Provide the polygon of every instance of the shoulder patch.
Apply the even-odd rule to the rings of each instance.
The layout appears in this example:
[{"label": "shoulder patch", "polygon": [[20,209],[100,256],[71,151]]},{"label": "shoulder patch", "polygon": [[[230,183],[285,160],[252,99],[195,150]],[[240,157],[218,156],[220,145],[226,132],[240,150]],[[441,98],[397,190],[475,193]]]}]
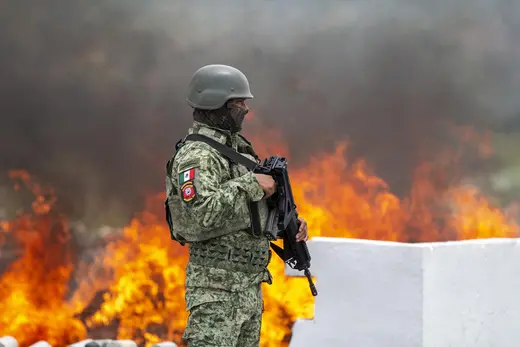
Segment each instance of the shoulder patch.
[{"label": "shoulder patch", "polygon": [[196,191],[192,181],[186,181],[181,187],[182,198],[184,202],[188,202],[194,200],[196,197]]},{"label": "shoulder patch", "polygon": [[194,182],[198,168],[199,167],[194,167],[181,171],[179,174],[179,185],[182,198],[184,202],[190,202],[196,198],[196,191],[195,187]]}]

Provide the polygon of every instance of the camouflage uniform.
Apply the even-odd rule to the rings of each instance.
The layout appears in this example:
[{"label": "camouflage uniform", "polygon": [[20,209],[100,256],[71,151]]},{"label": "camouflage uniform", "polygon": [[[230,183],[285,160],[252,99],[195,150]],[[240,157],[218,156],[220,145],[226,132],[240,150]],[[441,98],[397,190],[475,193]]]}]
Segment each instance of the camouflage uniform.
[{"label": "camouflage uniform", "polygon": [[[271,255],[267,238],[253,236],[250,231],[251,223],[250,201],[258,202],[261,225],[265,226],[267,207],[263,199],[264,193],[254,175],[243,166],[231,162],[206,143],[188,140],[177,152],[171,166],[171,174],[166,178],[167,200],[172,218],[172,232],[188,241],[189,259],[186,270],[186,308],[190,313],[184,335],[189,347],[234,346],[259,346],[261,321],[263,308],[261,282],[271,283],[271,276],[267,268]],[[201,134],[227,145],[253,161],[257,158],[250,143],[241,135],[196,122],[187,134]]]}]

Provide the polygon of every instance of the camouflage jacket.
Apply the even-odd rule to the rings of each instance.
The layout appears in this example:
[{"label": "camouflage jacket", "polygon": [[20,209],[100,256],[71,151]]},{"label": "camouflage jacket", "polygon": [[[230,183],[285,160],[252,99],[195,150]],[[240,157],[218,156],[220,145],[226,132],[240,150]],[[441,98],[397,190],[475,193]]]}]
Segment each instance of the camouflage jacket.
[{"label": "camouflage jacket", "polygon": [[[267,218],[267,205],[263,199],[264,193],[252,172],[241,165],[230,163],[228,159],[207,144],[199,141],[186,141],[176,154],[173,161],[171,173],[165,177],[169,208],[172,216],[173,233],[187,239],[190,256],[186,271],[186,288],[209,288],[228,291],[241,291],[249,286],[265,282],[271,283],[271,276],[266,267],[270,259],[269,242],[267,238],[253,236],[250,231],[251,223],[250,201],[258,202],[262,228]],[[230,146],[251,160],[256,160],[256,155],[251,145],[244,137],[195,122],[188,134],[198,133]]]}]

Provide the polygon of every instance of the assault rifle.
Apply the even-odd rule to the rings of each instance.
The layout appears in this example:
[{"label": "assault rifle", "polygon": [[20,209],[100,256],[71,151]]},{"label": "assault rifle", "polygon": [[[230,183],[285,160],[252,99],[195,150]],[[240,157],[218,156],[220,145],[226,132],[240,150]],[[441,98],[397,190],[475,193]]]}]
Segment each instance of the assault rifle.
[{"label": "assault rifle", "polygon": [[[317,292],[309,269],[311,257],[305,241],[296,242],[296,238],[300,225],[289,178],[286,158],[278,156],[273,156],[258,163],[248,159],[232,149],[206,136],[199,134],[190,134],[183,140],[200,141],[206,143],[218,151],[232,162],[243,165],[255,173],[264,174],[272,176],[276,185],[276,192],[266,200],[269,210],[266,225],[262,232],[257,201],[250,203],[252,218],[252,232],[259,237],[262,233],[271,241],[283,238],[284,249],[271,242],[271,247],[280,258],[293,269],[304,272],[309,284],[312,295],[317,297]],[[166,200],[165,204],[167,219],[171,231],[171,220]],[[179,149],[182,141],[175,146]],[[171,172],[171,168],[167,168],[167,172]],[[172,238],[175,238],[172,232]]]},{"label": "assault rifle", "polygon": [[[272,176],[276,185],[276,192],[266,200],[269,209],[267,221],[264,230],[264,235],[272,241],[279,239],[283,239],[283,249],[272,242],[271,247],[280,258],[293,269],[303,271],[308,280],[311,292],[313,296],[317,296],[317,292],[310,273],[311,257],[305,241],[298,242],[296,238],[300,225],[288,173],[287,162],[284,157],[276,156],[271,156],[253,169],[254,173],[264,174]],[[254,225],[253,229],[259,230],[259,225]]]}]

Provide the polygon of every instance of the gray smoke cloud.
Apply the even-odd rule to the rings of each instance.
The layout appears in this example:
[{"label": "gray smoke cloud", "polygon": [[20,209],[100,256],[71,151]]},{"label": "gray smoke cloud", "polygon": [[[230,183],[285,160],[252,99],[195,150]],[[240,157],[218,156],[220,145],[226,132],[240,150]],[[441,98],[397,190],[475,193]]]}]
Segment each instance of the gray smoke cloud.
[{"label": "gray smoke cloud", "polygon": [[449,132],[449,123],[473,125],[477,129],[497,128],[506,123],[509,129],[517,123],[519,75],[520,5],[510,0],[479,1],[471,0],[430,1],[422,0],[315,1],[199,0],[185,1],[73,1],[61,0],[31,1],[2,1],[0,16],[0,165],[3,172],[13,168],[25,169],[56,187],[62,208],[75,217],[105,223],[119,223],[141,207],[145,194],[163,190],[165,163],[172,153],[174,145],[191,123],[191,111],[184,101],[186,87],[193,72],[202,65],[214,63],[231,64],[247,73],[255,99],[249,103],[264,124],[281,129],[287,140],[295,165],[303,163],[310,155],[334,148],[337,141],[348,138],[351,143],[350,156],[366,158],[397,193],[404,194],[409,186],[411,174],[419,162],[433,160],[442,147],[456,144]]}]

